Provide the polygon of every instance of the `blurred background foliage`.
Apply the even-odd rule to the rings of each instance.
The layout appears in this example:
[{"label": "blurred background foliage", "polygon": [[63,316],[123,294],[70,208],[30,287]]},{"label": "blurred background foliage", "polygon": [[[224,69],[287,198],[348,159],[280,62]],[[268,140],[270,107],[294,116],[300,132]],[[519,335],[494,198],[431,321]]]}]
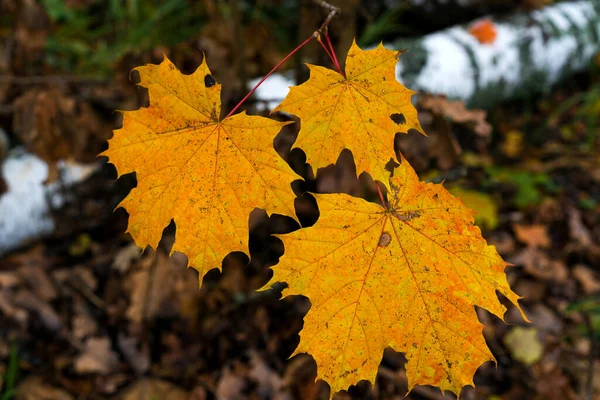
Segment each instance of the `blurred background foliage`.
[{"label": "blurred background foliage", "polygon": [[197,36],[201,31],[206,21],[203,7],[192,4],[185,0],[149,1],[129,0],[125,1],[117,0],[91,2],[81,7],[67,7],[64,0],[44,0],[43,4],[54,27],[47,41],[46,54],[48,63],[60,70],[86,74],[105,74],[112,70],[116,62],[129,53],[138,53],[150,51],[157,46],[172,46]]},{"label": "blurred background foliage", "polygon": [[[278,49],[283,52],[294,47],[297,42],[301,8],[311,9],[315,14],[322,14],[322,10],[314,6],[310,0],[295,1],[289,0],[202,0],[198,1],[182,0],[39,0],[48,17],[51,27],[46,42],[46,63],[58,70],[79,74],[107,76],[125,55],[138,55],[161,46],[170,47],[196,39],[216,21],[240,25],[265,24],[270,31],[267,40],[276,44]],[[482,14],[492,12],[500,13],[514,11],[514,2],[495,0],[484,1],[476,7],[465,9],[451,7],[452,2],[442,2],[436,11],[423,13],[421,9],[415,10],[409,1],[352,1],[348,2],[349,8],[355,8],[357,20],[355,36],[361,46],[371,45],[383,40],[422,35],[454,24],[466,22]],[[14,14],[4,12],[0,20],[4,30],[14,29]],[[530,6],[530,1],[516,2],[523,10]],[[248,36],[247,41],[253,45],[261,45]],[[312,25],[318,26],[320,19],[315,17]]]}]

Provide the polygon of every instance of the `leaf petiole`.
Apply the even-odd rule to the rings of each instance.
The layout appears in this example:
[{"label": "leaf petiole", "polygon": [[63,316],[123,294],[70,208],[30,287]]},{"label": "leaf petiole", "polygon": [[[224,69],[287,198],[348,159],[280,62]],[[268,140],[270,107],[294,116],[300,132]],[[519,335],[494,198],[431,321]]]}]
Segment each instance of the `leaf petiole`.
[{"label": "leaf petiole", "polygon": [[321,38],[321,35],[319,35],[317,39],[317,40],[323,49],[329,57],[332,63],[335,65],[334,57],[333,56],[327,47],[326,47]]},{"label": "leaf petiole", "polygon": [[382,205],[387,211],[388,207],[387,206],[383,195],[378,182],[375,182],[375,183],[379,196]]},{"label": "leaf petiole", "polygon": [[[342,72],[334,50],[327,32],[329,23],[336,14],[339,14],[341,10],[337,7],[331,5],[323,0],[314,0],[317,4],[326,9],[329,10],[329,14],[319,29],[316,31],[308,38],[293,50],[285,57],[267,74],[251,89],[249,93],[245,95],[235,107],[226,115],[225,119],[234,114],[239,108],[258,88],[262,83],[293,55],[313,39],[316,38],[325,50],[335,65],[339,73],[344,76]],[[324,46],[320,38],[322,32],[323,32],[330,50],[329,52],[325,46]]]},{"label": "leaf petiole", "polygon": [[324,33],[325,38],[329,47],[331,53],[330,57],[332,57],[332,59],[339,73],[343,76],[345,76],[341,69],[339,62],[336,55],[335,50],[328,34],[328,28],[325,28]]},{"label": "leaf petiole", "polygon": [[292,56],[303,47],[316,37],[316,32],[312,35],[293,50],[285,57],[267,74],[257,83],[249,93],[245,95],[239,103],[227,114],[225,118],[227,118],[234,114],[241,105],[252,95],[265,80],[271,75],[284,63]]}]

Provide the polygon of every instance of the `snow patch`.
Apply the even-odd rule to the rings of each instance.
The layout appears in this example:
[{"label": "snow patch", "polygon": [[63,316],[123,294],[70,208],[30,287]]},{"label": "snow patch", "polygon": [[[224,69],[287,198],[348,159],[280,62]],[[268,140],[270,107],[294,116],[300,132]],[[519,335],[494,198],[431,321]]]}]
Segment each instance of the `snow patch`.
[{"label": "snow patch", "polygon": [[39,237],[52,233],[56,227],[50,215],[50,210],[62,206],[66,200],[62,190],[86,179],[98,167],[94,165],[84,165],[66,162],[59,162],[60,180],[47,185],[43,185],[48,175],[48,167],[46,163],[34,155],[26,152],[22,149],[13,149],[2,164],[2,175],[8,187],[8,191],[0,195],[0,255]]},{"label": "snow patch", "polygon": [[[444,93],[452,97],[467,98],[471,97],[475,90],[475,82],[473,78],[474,73],[467,53],[464,48],[454,39],[454,35],[460,35],[461,28],[456,27],[445,31],[429,35],[423,40],[422,44],[428,55],[426,64],[415,82],[417,87],[432,93]],[[399,80],[403,81],[402,76],[398,76]]]},{"label": "snow patch", "polygon": [[[280,104],[282,100],[286,97],[289,91],[289,87],[296,85],[294,80],[282,74],[275,74],[267,78],[255,92],[254,95],[258,102],[256,106],[257,111],[272,110]],[[251,80],[248,85],[253,88],[262,78],[262,77]]]}]

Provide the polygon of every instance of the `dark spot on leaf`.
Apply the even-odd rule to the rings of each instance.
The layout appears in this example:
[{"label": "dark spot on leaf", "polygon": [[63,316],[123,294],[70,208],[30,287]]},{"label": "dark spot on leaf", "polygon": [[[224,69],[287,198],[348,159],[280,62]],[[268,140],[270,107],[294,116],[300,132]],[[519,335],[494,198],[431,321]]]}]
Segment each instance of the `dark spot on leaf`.
[{"label": "dark spot on leaf", "polygon": [[209,88],[215,85],[216,83],[215,79],[209,74],[207,74],[204,78],[204,82],[206,87]]},{"label": "dark spot on leaf", "polygon": [[411,211],[393,212],[393,215],[397,217],[400,221],[407,222],[412,220],[412,219],[420,217],[420,211],[416,210],[417,211]]},{"label": "dark spot on leaf", "polygon": [[380,237],[378,244],[378,246],[383,247],[387,247],[391,242],[392,238],[389,232],[383,232]]},{"label": "dark spot on leaf", "polygon": [[406,119],[404,115],[401,113],[394,113],[396,114],[391,114],[390,117],[394,123],[399,124],[404,124],[406,123]]}]

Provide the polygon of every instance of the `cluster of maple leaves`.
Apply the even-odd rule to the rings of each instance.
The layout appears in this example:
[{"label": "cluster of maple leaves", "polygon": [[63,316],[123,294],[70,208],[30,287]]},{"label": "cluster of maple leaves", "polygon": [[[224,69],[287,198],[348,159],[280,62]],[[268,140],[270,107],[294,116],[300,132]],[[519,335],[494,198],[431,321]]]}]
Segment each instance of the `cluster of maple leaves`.
[{"label": "cluster of maple leaves", "polygon": [[[318,377],[329,383],[332,395],[364,379],[373,383],[386,346],[406,354],[409,389],[416,385],[434,385],[458,394],[464,385],[473,385],[472,376],[482,363],[494,359],[484,340],[474,306],[480,306],[502,319],[505,309],[496,296],[497,290],[518,307],[518,297],[509,287],[504,270],[506,265],[493,246],[488,246],[474,222],[473,213],[440,185],[421,182],[408,162],[401,158],[392,172],[385,167],[396,158],[393,146],[394,134],[414,130],[423,133],[410,99],[414,93],[395,80],[395,65],[401,53],[380,47],[365,52],[353,43],[347,57],[345,75],[317,65],[310,65],[310,80],[294,88],[276,110],[298,116],[301,126],[295,146],[305,151],[308,162],[315,170],[335,162],[343,148],[352,151],[358,172],[366,172],[387,187],[388,200],[378,204],[344,194],[314,194],[321,214],[314,226],[279,236],[286,249],[264,290],[276,282],[287,282],[283,295],[302,295],[308,297],[312,306],[306,316],[296,353],[310,353],[317,362]],[[166,57],[162,64],[139,67],[140,86],[148,88],[150,107],[123,112],[123,127],[115,131],[105,155],[115,165],[119,175],[136,172],[138,184],[121,204],[129,214],[128,230],[138,247],[157,247],[165,227],[174,219],[177,229],[172,251],[184,252],[202,279],[209,269],[220,268],[222,260],[230,251],[248,251],[248,216],[255,207],[296,218],[291,182],[300,178],[274,150],[272,141],[286,122],[240,113],[221,119],[220,86],[213,78],[205,60],[192,75],[183,75]]]}]

